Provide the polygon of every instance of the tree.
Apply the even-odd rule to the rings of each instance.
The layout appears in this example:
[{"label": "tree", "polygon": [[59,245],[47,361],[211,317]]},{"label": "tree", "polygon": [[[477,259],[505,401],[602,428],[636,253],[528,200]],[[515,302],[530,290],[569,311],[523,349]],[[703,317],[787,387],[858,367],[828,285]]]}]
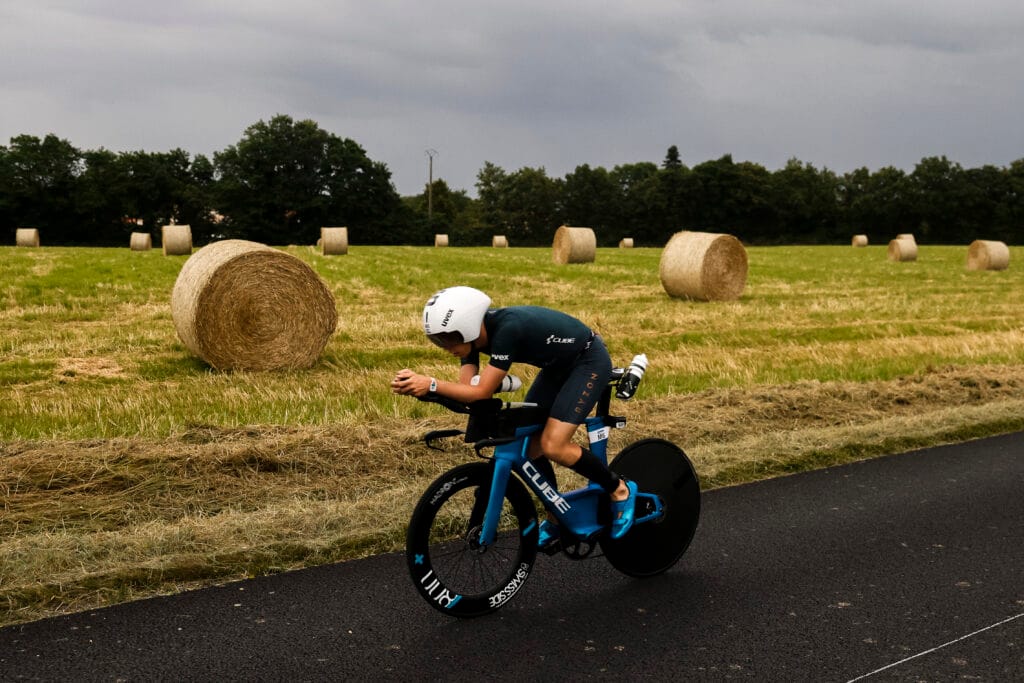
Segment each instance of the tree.
[{"label": "tree", "polygon": [[509,220],[504,211],[502,199],[506,191],[508,183],[508,175],[505,170],[486,160],[482,169],[478,172],[475,186],[477,190],[480,216],[483,223],[494,234],[506,234],[510,226]]},{"label": "tree", "polygon": [[651,201],[651,213],[646,231],[640,231],[637,235],[640,239],[652,242],[665,243],[674,233],[686,228],[694,222],[695,211],[698,200],[698,186],[694,174],[685,166],[681,164],[675,165],[667,164],[659,170]]},{"label": "tree", "polygon": [[[1010,174],[991,164],[976,168],[966,169],[963,174],[960,207],[959,233],[961,237],[958,243],[969,243],[981,235],[993,235],[989,239],[1011,240],[1010,232],[1001,219],[1000,207],[1007,204],[1012,192]],[[950,239],[956,239],[951,234]]]},{"label": "tree", "polygon": [[13,171],[9,152],[6,146],[0,145],[0,225],[12,234],[3,236],[5,243],[9,243],[13,236],[13,231],[17,222],[16,218],[14,197],[11,191],[11,182]]},{"label": "tree", "polygon": [[287,115],[277,115],[268,122],[261,121],[247,128],[240,142],[214,155],[214,165],[219,176],[216,191],[216,206],[225,217],[225,233],[271,244],[312,243],[317,239],[320,227],[327,225],[347,225],[356,241],[389,243],[392,237],[387,231],[406,227],[389,225],[388,218],[400,214],[400,200],[390,181],[390,173],[384,164],[371,161],[357,143],[323,131],[312,120],[294,121]]},{"label": "tree", "polygon": [[188,153],[179,148],[165,153],[150,153],[143,151],[126,152],[121,155],[120,160],[126,179],[126,200],[124,210],[125,215],[142,220],[143,230],[156,233],[161,226],[171,223],[187,223],[196,217],[191,214],[185,215],[182,211],[192,181],[190,173],[190,161]]},{"label": "tree", "polygon": [[416,214],[417,234],[409,241],[415,244],[427,244],[434,234],[441,233],[449,234],[454,244],[463,245],[481,245],[485,243],[481,224],[473,201],[464,190],[453,191],[443,179],[435,179],[432,184],[430,194],[432,198],[432,221],[428,221],[428,185],[424,185],[424,190],[421,194],[406,199],[404,204]]},{"label": "tree", "polygon": [[127,176],[117,154],[102,148],[94,151],[85,151],[82,155],[84,167],[76,182],[73,199],[78,220],[88,234],[92,236],[91,244],[127,244],[129,233],[136,228],[135,224],[127,222],[128,217],[124,210],[127,203]]},{"label": "tree", "polygon": [[594,230],[598,244],[609,244],[621,238],[619,212],[620,204],[619,187],[606,169],[600,167],[592,169],[589,165],[583,164],[565,176],[562,187],[562,200],[565,222],[571,225],[589,227]]},{"label": "tree", "polygon": [[187,176],[183,181],[183,186],[178,205],[179,222],[191,225],[194,240],[203,243],[220,238],[220,215],[214,209],[215,171],[213,163],[204,155],[197,155],[189,165]]},{"label": "tree", "polygon": [[76,180],[81,171],[81,153],[71,143],[49,133],[41,140],[36,136],[22,135],[12,138],[4,155],[5,160],[0,169],[0,195],[5,197],[3,205],[11,221],[23,226],[38,228],[50,244],[89,242],[89,236],[76,222],[73,199]]},{"label": "tree", "polygon": [[500,206],[508,227],[506,233],[510,241],[516,244],[531,245],[538,245],[549,243],[555,231],[562,222],[561,205],[561,181],[548,177],[544,168],[534,168],[524,167],[509,175],[504,183]]},{"label": "tree", "polygon": [[1024,240],[1024,159],[1020,159],[1011,163],[1010,167],[1004,171],[1006,178],[1006,193],[997,211],[998,222],[1001,227],[1001,233],[1006,241],[1019,244]]},{"label": "tree", "polygon": [[912,232],[916,226],[911,203],[910,185],[905,172],[889,165],[873,173],[863,167],[848,173],[837,181],[837,198],[840,224],[850,233],[865,233],[871,241],[885,243],[899,233]]},{"label": "tree", "polygon": [[826,169],[820,171],[792,157],[784,167],[770,176],[770,200],[777,222],[775,238],[784,241],[806,241],[815,242],[826,241],[835,234],[838,184],[834,175]]},{"label": "tree", "polygon": [[768,195],[770,175],[763,166],[749,162],[734,163],[731,155],[727,154],[717,160],[704,162],[694,167],[692,171],[695,186],[694,223],[697,229],[735,234],[745,240],[753,242],[779,240],[770,230],[774,220],[774,212]]},{"label": "tree", "polygon": [[867,167],[861,167],[843,175],[837,179],[836,198],[839,224],[848,233],[862,233],[869,234],[868,225],[861,214],[871,174]]},{"label": "tree", "polygon": [[945,156],[923,158],[915,167],[909,178],[909,184],[911,205],[920,235],[936,242],[961,242],[968,237],[962,230],[964,216],[963,211],[963,191],[965,186],[963,170],[959,164],[949,161]]},{"label": "tree", "polygon": [[609,176],[618,188],[619,208],[619,230],[623,236],[628,235],[640,240],[649,233],[651,227],[657,225],[658,218],[657,209],[657,199],[658,167],[649,161],[614,166]]},{"label": "tree", "polygon": [[661,166],[665,169],[681,168],[683,166],[678,149],[676,145],[671,145],[668,149],[664,160]]}]

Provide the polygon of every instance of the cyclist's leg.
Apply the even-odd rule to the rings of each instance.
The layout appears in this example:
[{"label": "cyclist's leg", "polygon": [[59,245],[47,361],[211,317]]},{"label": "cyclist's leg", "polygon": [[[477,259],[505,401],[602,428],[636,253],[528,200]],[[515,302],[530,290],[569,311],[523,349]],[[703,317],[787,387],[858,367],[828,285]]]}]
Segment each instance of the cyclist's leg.
[{"label": "cyclist's leg", "polygon": [[[572,438],[579,425],[583,423],[599,399],[610,378],[612,366],[607,350],[600,337],[595,336],[589,349],[580,355],[575,363],[563,377],[551,404],[548,420],[540,437],[540,448],[546,457],[575,471],[604,488],[616,502],[628,498],[629,492],[626,484],[610,471],[605,463],[587,449],[573,443]],[[553,382],[548,381],[548,391]]]},{"label": "cyclist's leg", "polygon": [[590,451],[573,442],[572,438],[579,425],[549,417],[540,439],[542,451],[547,458],[573,470],[587,479],[599,485],[607,491],[613,500],[618,501],[625,500],[629,494],[626,484],[608,468],[604,462]]},{"label": "cyclist's leg", "polygon": [[[537,404],[545,414],[550,412],[551,404],[565,378],[550,369],[542,369],[536,377],[527,392],[524,401]],[[557,477],[551,461],[542,454],[540,438],[530,438],[526,455],[551,486],[558,490]],[[544,550],[554,546],[561,534],[554,515],[549,511],[539,527],[538,547]]]},{"label": "cyclist's leg", "polygon": [[[525,402],[537,404],[543,414],[549,414],[554,400],[565,379],[564,373],[559,373],[551,369],[542,369],[535,378],[524,398]],[[550,461],[544,457],[541,448],[541,442],[539,438],[530,438],[527,455],[553,486],[555,482],[555,473]]]}]

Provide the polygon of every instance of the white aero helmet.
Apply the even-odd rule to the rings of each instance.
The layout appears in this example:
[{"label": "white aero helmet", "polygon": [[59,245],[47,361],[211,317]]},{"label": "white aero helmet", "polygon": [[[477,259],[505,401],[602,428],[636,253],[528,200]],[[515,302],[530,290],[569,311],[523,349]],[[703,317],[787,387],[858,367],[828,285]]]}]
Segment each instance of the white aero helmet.
[{"label": "white aero helmet", "polygon": [[477,289],[466,286],[456,286],[438,291],[427,302],[423,311],[423,328],[430,341],[443,348],[458,343],[472,342],[479,337],[482,322],[491,302],[491,298]]}]

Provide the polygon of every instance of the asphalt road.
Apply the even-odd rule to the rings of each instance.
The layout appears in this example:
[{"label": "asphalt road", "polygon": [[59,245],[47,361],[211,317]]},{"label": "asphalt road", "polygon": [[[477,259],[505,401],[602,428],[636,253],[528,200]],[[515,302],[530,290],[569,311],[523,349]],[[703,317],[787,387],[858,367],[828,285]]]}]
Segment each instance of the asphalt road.
[{"label": "asphalt road", "polygon": [[414,592],[400,555],[388,555],[269,577],[0,629],[0,678],[62,680],[414,680],[643,678],[653,680],[853,681],[1024,680],[1024,433],[893,456],[707,493],[700,527],[690,550],[676,567],[660,577],[638,581],[619,574],[602,559],[574,562],[562,557],[542,557],[525,588],[497,614],[474,620],[456,621],[430,609]]}]

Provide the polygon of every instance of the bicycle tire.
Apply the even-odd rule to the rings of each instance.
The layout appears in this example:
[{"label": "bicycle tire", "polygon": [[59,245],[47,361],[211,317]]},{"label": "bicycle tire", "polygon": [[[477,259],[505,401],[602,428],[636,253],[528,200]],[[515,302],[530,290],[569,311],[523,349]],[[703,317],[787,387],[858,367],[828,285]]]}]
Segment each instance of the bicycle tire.
[{"label": "bicycle tire", "polygon": [[465,618],[479,616],[495,611],[509,601],[523,585],[532,570],[537,553],[538,524],[536,508],[523,483],[515,475],[509,478],[496,543],[483,549],[477,541],[490,491],[494,465],[490,461],[459,465],[439,477],[425,491],[414,510],[407,533],[406,556],[410,576],[419,594],[434,608],[448,615]]},{"label": "bicycle tire", "polygon": [[656,494],[661,498],[665,512],[661,519],[636,525],[621,539],[613,540],[606,534],[599,540],[606,557],[617,570],[634,577],[648,577],[662,573],[674,565],[682,556],[691,543],[699,520],[700,508],[700,493],[699,480],[690,460],[680,448],[666,440],[653,438],[636,442],[623,449],[610,465],[611,469],[619,475],[637,483],[640,491]]}]

